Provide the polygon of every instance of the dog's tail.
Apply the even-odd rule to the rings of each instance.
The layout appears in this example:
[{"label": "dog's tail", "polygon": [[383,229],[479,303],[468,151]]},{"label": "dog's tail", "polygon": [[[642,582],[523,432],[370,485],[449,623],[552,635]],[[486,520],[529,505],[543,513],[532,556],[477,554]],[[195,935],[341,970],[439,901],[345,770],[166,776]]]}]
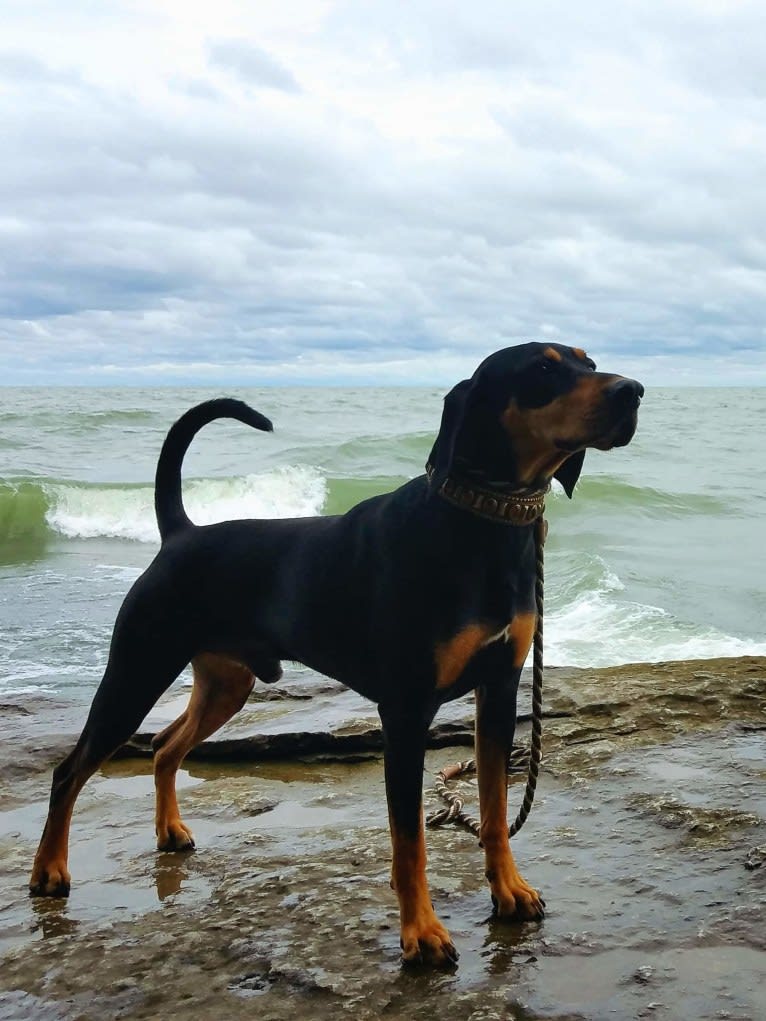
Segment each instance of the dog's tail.
[{"label": "dog's tail", "polygon": [[184,509],[182,498],[181,466],[185,454],[193,438],[202,427],[218,418],[233,418],[262,431],[272,431],[273,427],[271,421],[242,401],[232,398],[216,398],[200,404],[187,411],[171,427],[163,444],[158,462],[155,480],[155,510],[161,538],[163,542],[175,532],[192,524]]}]

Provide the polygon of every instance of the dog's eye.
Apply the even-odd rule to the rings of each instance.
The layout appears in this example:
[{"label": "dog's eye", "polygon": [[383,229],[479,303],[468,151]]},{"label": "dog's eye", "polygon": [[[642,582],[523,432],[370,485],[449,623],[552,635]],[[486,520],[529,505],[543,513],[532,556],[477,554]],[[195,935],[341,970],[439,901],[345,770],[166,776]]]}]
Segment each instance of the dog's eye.
[{"label": "dog's eye", "polygon": [[521,408],[539,408],[550,402],[562,385],[561,365],[549,359],[541,359],[530,363],[525,369],[521,378],[517,380],[516,384],[518,396],[517,401]]}]

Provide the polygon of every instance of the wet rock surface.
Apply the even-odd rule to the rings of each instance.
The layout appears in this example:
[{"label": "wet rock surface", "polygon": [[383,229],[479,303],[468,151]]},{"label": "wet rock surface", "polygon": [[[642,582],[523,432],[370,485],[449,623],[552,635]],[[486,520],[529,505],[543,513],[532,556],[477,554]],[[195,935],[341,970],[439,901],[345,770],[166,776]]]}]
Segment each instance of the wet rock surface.
[{"label": "wet rock surface", "polygon": [[[461,953],[458,969],[448,973],[400,969],[396,901],[388,886],[390,850],[374,710],[348,693],[348,712],[330,711],[338,689],[286,684],[283,694],[252,702],[221,738],[239,742],[234,763],[221,759],[222,748],[186,764],[178,779],[184,819],[196,833],[198,851],[186,855],[153,852],[153,785],[149,760],[129,757],[112,762],[87,785],[78,803],[72,832],[70,900],[29,900],[25,884],[46,811],[51,765],[70,747],[80,724],[75,711],[46,702],[11,703],[0,708],[6,738],[0,750],[0,955],[0,1019],[203,1018],[452,1018],[481,1021],[497,1018],[727,1018],[766,1018],[766,827],[766,659],[742,659],[623,667],[597,671],[549,670],[546,679],[545,761],[533,815],[512,844],[521,871],[545,896],[549,910],[543,923],[510,924],[493,921],[480,850],[469,833],[451,828],[428,832],[429,874],[434,904]],[[311,733],[311,748],[294,744],[289,759],[259,758],[257,737]],[[179,713],[189,692],[176,692],[147,724],[147,734]],[[471,702],[460,702],[439,718],[468,732],[471,726]],[[464,746],[428,752],[429,772],[469,754]],[[332,734],[367,734],[367,748],[339,747]],[[467,805],[477,806],[475,780],[460,781]],[[523,786],[513,783],[509,800],[515,813]]]}]

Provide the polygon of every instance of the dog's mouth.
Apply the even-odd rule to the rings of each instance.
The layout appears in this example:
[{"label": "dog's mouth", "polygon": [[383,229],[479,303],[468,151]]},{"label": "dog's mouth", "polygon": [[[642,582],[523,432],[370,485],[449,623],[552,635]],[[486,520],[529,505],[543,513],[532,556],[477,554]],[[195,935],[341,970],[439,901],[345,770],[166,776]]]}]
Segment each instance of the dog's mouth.
[{"label": "dog's mouth", "polygon": [[594,441],[591,445],[597,449],[607,450],[627,445],[634,436],[637,426],[637,414],[638,408],[626,413],[605,435]]},{"label": "dog's mouth", "polygon": [[589,447],[601,450],[608,450],[627,445],[634,436],[637,426],[637,416],[643,394],[643,387],[633,381],[629,381],[633,386],[617,388],[614,395],[607,394],[599,414],[586,425],[582,435],[575,440],[557,439],[556,444],[560,450],[569,454]]}]

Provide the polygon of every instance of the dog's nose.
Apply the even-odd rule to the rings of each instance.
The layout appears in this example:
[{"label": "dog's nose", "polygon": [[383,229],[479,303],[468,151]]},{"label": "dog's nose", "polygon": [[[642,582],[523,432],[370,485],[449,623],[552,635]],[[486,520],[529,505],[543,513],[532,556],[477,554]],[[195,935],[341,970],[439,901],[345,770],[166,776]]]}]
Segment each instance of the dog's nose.
[{"label": "dog's nose", "polygon": [[635,380],[627,378],[621,378],[609,387],[608,392],[610,399],[626,407],[638,407],[641,398],[644,394],[644,388],[642,384]]}]

